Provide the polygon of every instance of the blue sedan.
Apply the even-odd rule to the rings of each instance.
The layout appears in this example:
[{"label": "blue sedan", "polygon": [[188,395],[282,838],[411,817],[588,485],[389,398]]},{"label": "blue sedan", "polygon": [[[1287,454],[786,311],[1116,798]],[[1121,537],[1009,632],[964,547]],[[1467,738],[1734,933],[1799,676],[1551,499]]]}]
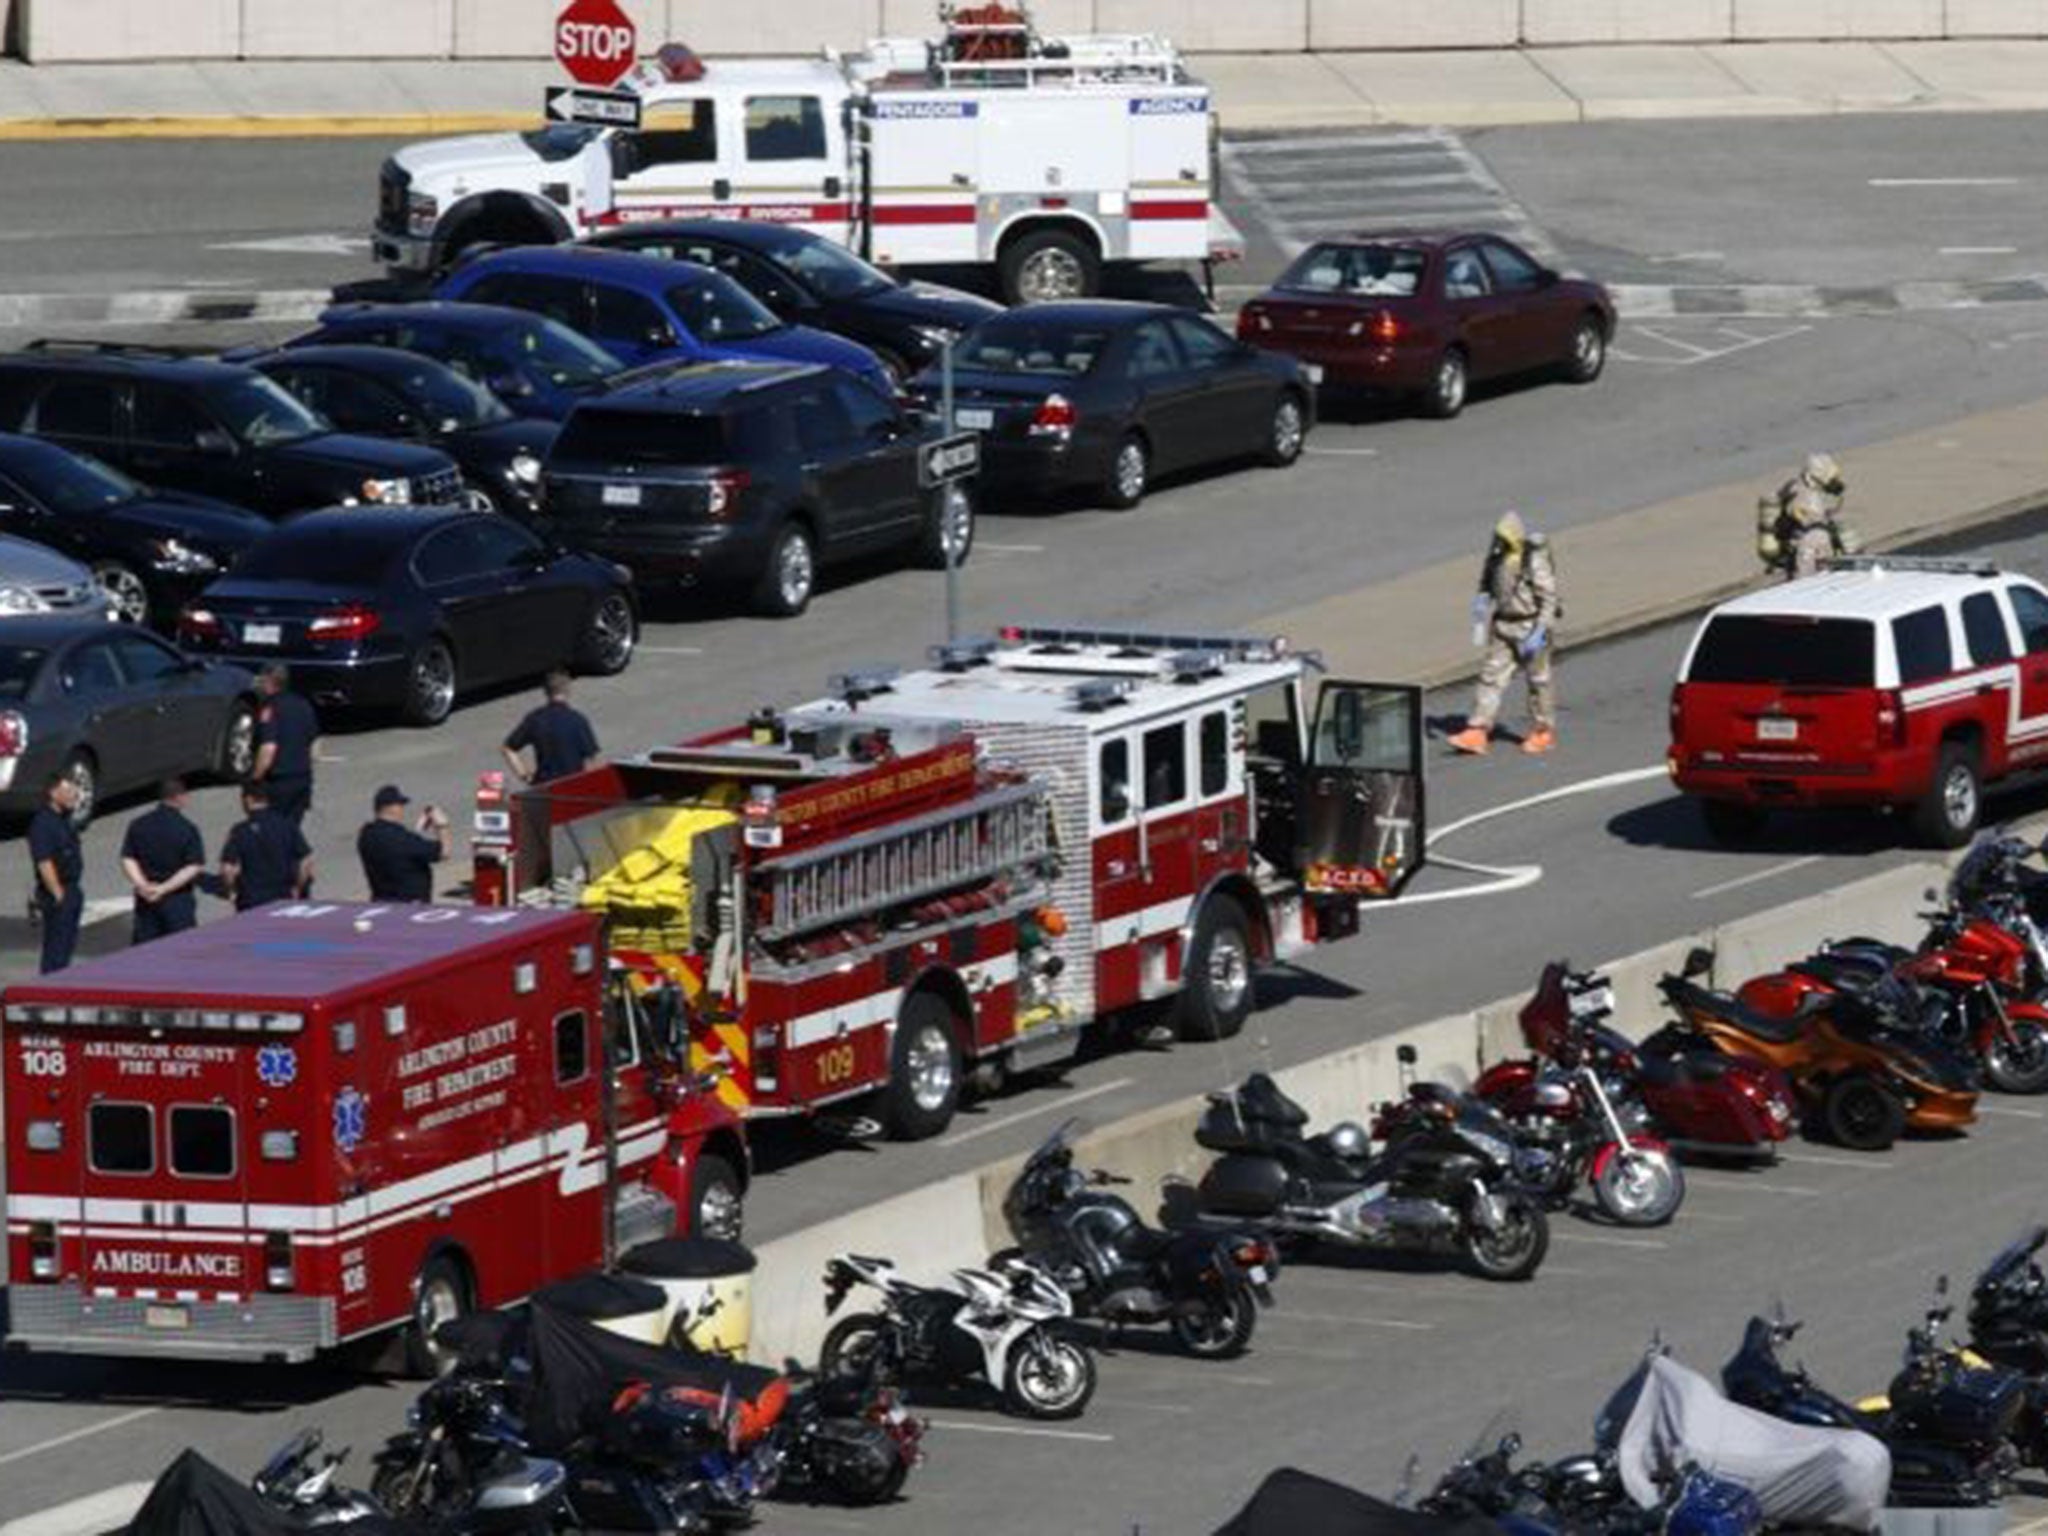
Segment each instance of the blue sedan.
[{"label": "blue sedan", "polygon": [[732,279],[707,267],[624,252],[598,249],[527,247],[495,252],[464,263],[434,290],[440,299],[504,306],[542,315],[586,336],[629,365],[731,361],[784,361],[827,365],[855,373],[886,394],[893,392],[890,377],[877,357],[863,346],[819,330],[784,322]]}]

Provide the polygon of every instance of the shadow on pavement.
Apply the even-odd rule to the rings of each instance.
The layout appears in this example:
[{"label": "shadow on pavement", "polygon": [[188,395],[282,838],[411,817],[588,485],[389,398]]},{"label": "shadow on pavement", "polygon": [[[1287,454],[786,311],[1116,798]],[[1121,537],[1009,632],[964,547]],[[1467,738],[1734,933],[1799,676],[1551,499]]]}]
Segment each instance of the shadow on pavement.
[{"label": "shadow on pavement", "polygon": [[10,1355],[0,1356],[0,1402],[90,1403],[187,1408],[243,1414],[259,1414],[318,1405],[381,1382],[403,1392],[411,1385],[326,1362],[290,1366],[200,1362],[159,1362],[80,1355]]}]

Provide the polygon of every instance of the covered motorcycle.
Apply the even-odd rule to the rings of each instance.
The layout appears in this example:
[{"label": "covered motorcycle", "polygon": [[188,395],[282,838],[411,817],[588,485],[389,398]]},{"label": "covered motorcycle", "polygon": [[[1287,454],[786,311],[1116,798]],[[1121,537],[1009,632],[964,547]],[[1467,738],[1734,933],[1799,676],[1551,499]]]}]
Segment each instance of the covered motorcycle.
[{"label": "covered motorcycle", "polygon": [[1293,1468],[1280,1468],[1267,1476],[1243,1508],[1216,1531],[1213,1536],[1362,1536],[1503,1536],[1503,1528],[1491,1520],[1479,1517],[1434,1515],[1402,1508],[1327,1479]]},{"label": "covered motorcycle", "polygon": [[1802,1427],[1728,1401],[1707,1378],[1660,1353],[1650,1355],[1610,1401],[1600,1416],[1600,1440],[1614,1450],[1624,1485],[1635,1502],[1649,1508],[1658,1502],[1660,1482],[1672,1468],[1689,1464],[1752,1490],[1768,1524],[1875,1530],[1888,1495],[1892,1460],[1882,1441],[1858,1430]]},{"label": "covered motorcycle", "polygon": [[[312,1524],[278,1508],[189,1448],[178,1456],[158,1478],[138,1513],[126,1528],[127,1536],[307,1536]],[[367,1520],[354,1523],[351,1528],[362,1536],[382,1536],[398,1528],[389,1522]]]}]

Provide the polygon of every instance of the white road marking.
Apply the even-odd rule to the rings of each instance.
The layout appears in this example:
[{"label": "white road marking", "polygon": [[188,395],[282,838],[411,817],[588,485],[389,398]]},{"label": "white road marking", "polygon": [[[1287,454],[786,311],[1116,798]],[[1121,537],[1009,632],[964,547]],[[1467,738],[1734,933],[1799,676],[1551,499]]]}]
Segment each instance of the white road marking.
[{"label": "white road marking", "polygon": [[1823,861],[1823,855],[1808,855],[1703,888],[1692,893],[1692,899],[1704,899],[1787,874]]},{"label": "white road marking", "polygon": [[1664,1250],[1670,1246],[1665,1241],[1650,1239],[1630,1239],[1576,1232],[1553,1231],[1553,1242],[1559,1241],[1640,1250]]},{"label": "white road marking", "polygon": [[2017,247],[2007,246],[1951,246],[1938,248],[1941,255],[1970,256],[2012,255],[2017,253]]},{"label": "white road marking", "polygon": [[1894,1166],[1893,1161],[1885,1158],[1836,1156],[1832,1155],[1801,1153],[1780,1153],[1779,1160],[1788,1163],[1843,1167],[1858,1169],[1888,1169]]},{"label": "white road marking", "polygon": [[1275,1308],[1272,1315],[1276,1318],[1337,1325],[1373,1327],[1405,1331],[1435,1331],[1436,1323],[1330,1313],[1302,1311],[1282,1306]]},{"label": "white road marking", "polygon": [[659,646],[642,644],[637,647],[638,652],[643,654],[683,656],[701,656],[706,653],[702,647],[680,646]]},{"label": "white road marking", "polygon": [[2019,177],[2002,177],[1920,177],[1870,178],[1867,184],[1874,188],[1982,187],[2018,185]]},{"label": "white road marking", "polygon": [[1303,451],[1313,456],[1352,457],[1376,457],[1380,451],[1376,448],[1330,448],[1308,447]]},{"label": "white road marking", "polygon": [[137,1482],[120,1485],[31,1514],[0,1523],[0,1536],[94,1536],[100,1532],[124,1528],[139,1511],[154,1484]]},{"label": "white road marking", "polygon": [[959,1145],[1005,1129],[1018,1122],[1048,1113],[1067,1109],[1077,1103],[1130,1086],[1134,1079],[1117,1079],[1078,1092],[1061,1094],[1054,1100],[941,1139],[935,1144],[942,1147]]},{"label": "white road marking", "polygon": [[1172,1405],[1139,1400],[1102,1397],[1091,1399],[1091,1405],[1105,1405],[1120,1408],[1177,1415],[1187,1415],[1195,1412],[1192,1407],[1184,1405]]},{"label": "white road marking", "polygon": [[212,244],[205,248],[211,251],[228,251],[329,256],[346,256],[369,250],[369,239],[330,233],[310,233],[306,234]]},{"label": "white road marking", "polygon": [[1003,544],[980,541],[974,547],[983,552],[1029,554],[1040,554],[1045,552],[1045,546],[1034,544]]},{"label": "white road marking", "polygon": [[2042,1111],[2031,1110],[1995,1105],[1987,1105],[1980,1102],[1977,1108],[1978,1114],[2035,1120],[2047,1118]]},{"label": "white road marking", "polygon": [[161,1412],[161,1408],[152,1406],[135,1409],[0,1456],[0,1467],[127,1425]]},{"label": "white road marking", "polygon": [[1430,838],[1431,845],[1442,839],[1474,826],[1558,800],[1665,777],[1668,770],[1661,764],[1649,767],[1619,771],[1576,782],[1472,813],[1434,831]]},{"label": "white road marking", "polygon": [[1110,1434],[1037,1428],[1018,1425],[1006,1425],[975,1423],[947,1419],[928,1421],[935,1430],[1048,1438],[1059,1440],[1103,1444],[1114,1443],[1115,1436]]},{"label": "white road marking", "polygon": [[1688,1180],[1689,1187],[1708,1190],[1786,1195],[1797,1197],[1820,1197],[1824,1192],[1816,1188],[1734,1176],[1726,1181],[1716,1178],[1703,1177],[1696,1171]]},{"label": "white road marking", "polygon": [[1670,255],[1653,256],[1647,259],[1653,264],[1670,264],[1686,262],[1717,262],[1726,260],[1725,253],[1715,251],[1678,252]]}]

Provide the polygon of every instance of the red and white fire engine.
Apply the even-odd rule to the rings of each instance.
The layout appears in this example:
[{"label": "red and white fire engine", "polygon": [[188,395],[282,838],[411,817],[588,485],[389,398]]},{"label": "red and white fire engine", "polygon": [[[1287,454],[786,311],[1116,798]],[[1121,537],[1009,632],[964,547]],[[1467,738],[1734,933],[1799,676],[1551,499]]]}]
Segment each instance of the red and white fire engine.
[{"label": "red and white fire engine", "polygon": [[1222,259],[1240,254],[1243,242],[1216,202],[1211,94],[1168,40],[1141,34],[1039,35],[1022,8],[942,6],[939,39],[877,39],[858,54],[799,59],[721,59],[705,64],[685,48],[666,47],[621,84],[638,99],[638,126],[557,123],[530,133],[469,136],[405,146],[384,163],[372,242],[377,259],[394,270],[436,271],[474,245],[556,243],[625,221],[676,218],[748,218],[792,224],[839,242],[884,265],[992,263],[1012,301],[1082,296],[1094,292],[1106,262]]},{"label": "red and white fire engine", "polygon": [[1404,685],[1323,682],[1312,716],[1303,706],[1307,659],[1275,641],[1022,628],[993,641],[936,648],[929,669],[837,678],[833,697],[506,797],[501,777],[487,777],[476,820],[476,892],[484,902],[583,906],[608,913],[613,950],[659,1032],[688,1043],[693,1065],[723,1069],[719,1093],[745,1114],[789,1114],[874,1095],[880,1119],[902,1137],[934,1135],[952,1118],[965,1083],[1069,1056],[1089,1023],[1149,1004],[1166,1004],[1185,1039],[1234,1036],[1251,1010],[1255,966],[1357,931],[1360,900],[1394,896],[1424,861],[1420,692]]},{"label": "red and white fire engine", "polygon": [[586,913],[304,902],[279,904],[6,989],[0,1034],[5,1066],[9,1349],[291,1362],[400,1324],[417,1367],[433,1326],[472,1307],[495,1307],[606,1260],[612,1252],[695,1223],[734,1236],[748,1166],[741,1127],[619,997],[608,973],[600,920]]}]

